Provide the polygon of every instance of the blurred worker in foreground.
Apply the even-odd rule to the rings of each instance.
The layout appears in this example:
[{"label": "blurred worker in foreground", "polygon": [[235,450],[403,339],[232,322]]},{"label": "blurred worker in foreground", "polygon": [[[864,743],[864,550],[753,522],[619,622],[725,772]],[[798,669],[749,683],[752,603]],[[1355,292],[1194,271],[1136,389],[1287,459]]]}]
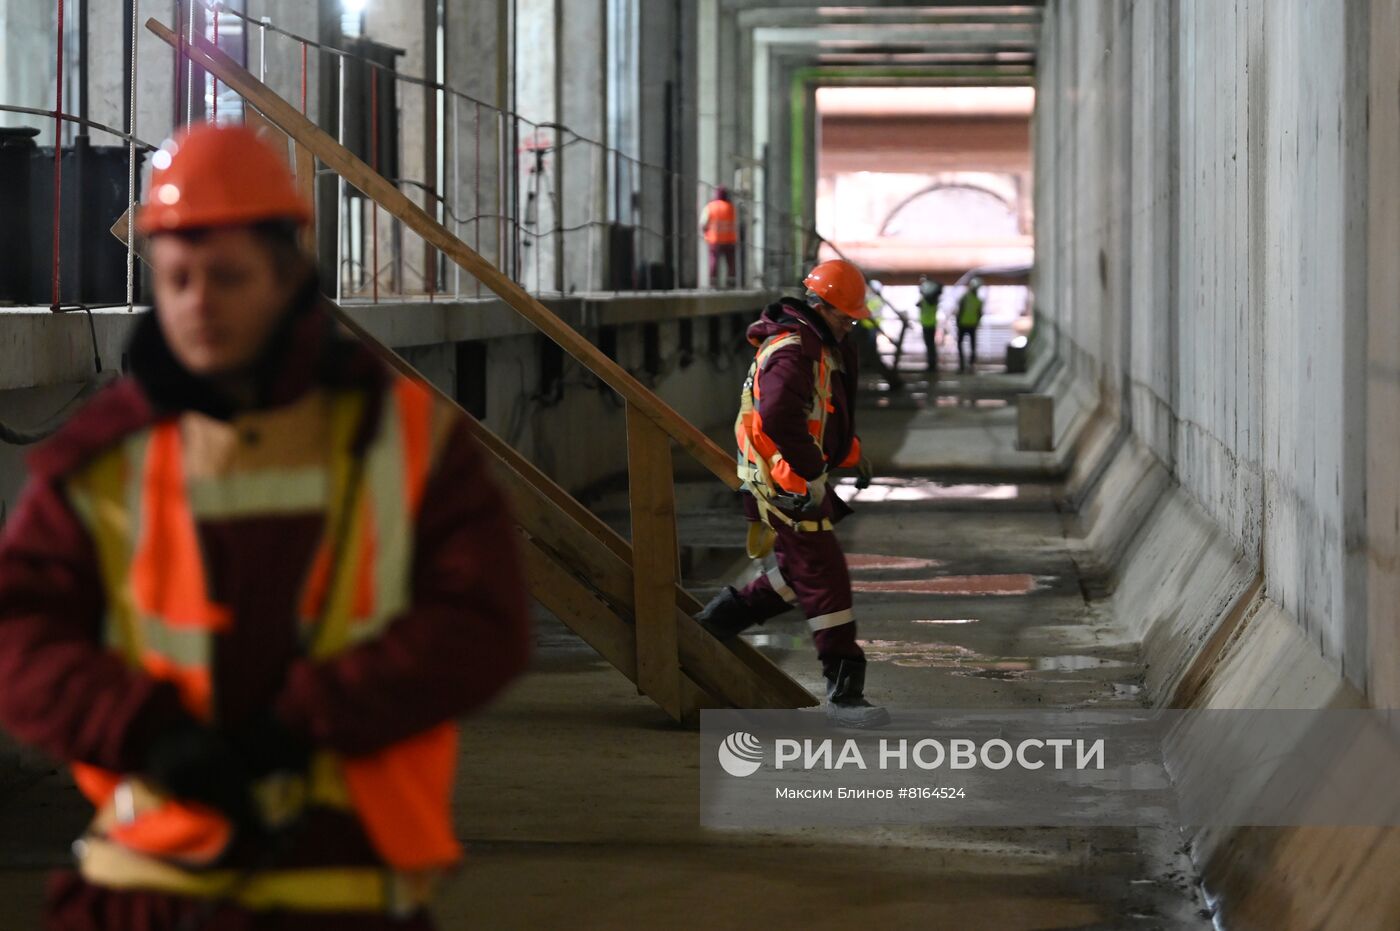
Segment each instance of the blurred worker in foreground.
[{"label": "blurred worker in foreground", "polygon": [[939,340],[938,313],[943,287],[941,283],[921,274],[919,284],[919,302],[920,320],[927,356],[926,367],[931,379],[937,375],[937,353]]},{"label": "blurred worker in foreground", "polygon": [[818,264],[805,279],[806,300],[787,298],[768,306],[746,334],[758,351],[742,391],[736,433],[749,522],[749,555],[758,560],[775,550],[777,566],[740,591],[727,586],[696,618],[715,636],[725,640],[796,605],[806,614],[827,683],[828,717],[843,727],[879,727],[889,722],[888,713],[864,699],[865,656],[857,641],[850,579],[845,559],[833,528],[850,510],[828,485],[832,468],[858,468],[860,489],[869,486],[872,468],[862,454],[854,423],[858,370],[857,354],[848,334],[867,314],[864,277],[854,265],[838,260]]},{"label": "blurred worker in foreground", "polygon": [[[958,304],[956,321],[959,364],[959,372],[975,373],[976,357],[976,332],[980,324],[984,303],[982,292],[983,283],[980,277],[974,276],[969,281],[967,287]],[[964,361],[963,344],[965,337],[969,342],[969,353]]]},{"label": "blurred worker in foreground", "polygon": [[701,216],[701,228],[709,248],[709,279],[712,287],[719,287],[719,263],[722,258],[726,264],[728,272],[723,287],[734,287],[736,283],[736,255],[738,236],[736,209],[732,202],[727,188],[721,185],[716,188],[714,198],[705,207]]},{"label": "blurred worker in foreground", "polygon": [[32,458],[29,486],[0,543],[0,720],[16,737],[71,763],[77,784],[98,812],[75,849],[78,870],[53,877],[46,927],[68,929],[264,928],[429,929],[425,906],[437,879],[460,859],[450,807],[458,749],[456,717],[491,700],[527,663],[528,627],[513,523],[465,419],[420,384],[391,372],[361,345],[339,337],[321,303],[312,267],[296,246],[297,227],[311,217],[279,155],[246,128],[201,126],[156,153],[149,197],[136,224],[150,238],[156,305],[137,324],[129,349],[130,374],[95,398]]}]

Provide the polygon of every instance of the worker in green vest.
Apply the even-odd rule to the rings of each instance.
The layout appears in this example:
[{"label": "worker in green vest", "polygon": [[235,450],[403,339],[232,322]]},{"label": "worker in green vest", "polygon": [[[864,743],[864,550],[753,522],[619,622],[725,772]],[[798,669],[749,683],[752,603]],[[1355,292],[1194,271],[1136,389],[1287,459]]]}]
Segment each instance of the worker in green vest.
[{"label": "worker in green vest", "polygon": [[919,301],[920,321],[924,339],[927,359],[926,368],[931,377],[935,377],[937,372],[938,310],[943,288],[942,284],[921,274],[919,285]]},{"label": "worker in green vest", "polygon": [[[976,332],[982,317],[984,302],[982,291],[983,283],[980,277],[974,276],[969,281],[965,292],[959,302],[956,321],[957,327],[957,342],[959,362],[959,372],[975,372],[976,354]],[[963,350],[964,337],[968,339],[970,344],[969,353],[965,362]]]}]

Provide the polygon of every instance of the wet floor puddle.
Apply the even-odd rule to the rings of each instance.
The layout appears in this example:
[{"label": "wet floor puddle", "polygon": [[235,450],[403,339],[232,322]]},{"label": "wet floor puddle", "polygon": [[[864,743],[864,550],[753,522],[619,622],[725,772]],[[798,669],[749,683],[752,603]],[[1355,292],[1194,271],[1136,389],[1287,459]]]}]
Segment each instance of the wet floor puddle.
[{"label": "wet floor puddle", "polygon": [[1045,586],[1053,579],[1022,573],[1008,574],[965,575],[903,580],[859,580],[853,582],[852,587],[855,592],[878,593],[958,595],[975,596],[1012,596],[1028,594]]},{"label": "wet floor puddle", "polygon": [[1020,485],[1012,484],[986,484],[978,483],[944,484],[928,481],[889,479],[879,479],[867,488],[859,490],[854,489],[855,478],[842,478],[839,483],[849,491],[848,500],[857,503],[938,501],[947,500],[1014,500],[1021,497]]}]

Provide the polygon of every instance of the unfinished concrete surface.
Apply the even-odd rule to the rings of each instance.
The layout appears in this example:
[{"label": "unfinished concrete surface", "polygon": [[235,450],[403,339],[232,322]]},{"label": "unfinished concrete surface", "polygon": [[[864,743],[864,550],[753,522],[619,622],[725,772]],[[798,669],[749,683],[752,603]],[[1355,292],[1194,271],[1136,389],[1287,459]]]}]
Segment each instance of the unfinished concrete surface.
[{"label": "unfinished concrete surface", "polygon": [[[1125,632],[1142,639],[1153,701],[1202,707],[1299,708],[1396,705],[1396,502],[1393,464],[1400,451],[1400,423],[1395,416],[1396,272],[1400,40],[1395,2],[1050,3],[1042,34],[1036,136],[1039,189],[1038,296],[1073,378],[1097,384],[1104,410],[1130,437],[1087,501],[1091,539],[1122,540],[1114,604]],[[1225,928],[1385,928],[1400,924],[1400,903],[1392,880],[1397,831],[1351,828],[1200,832],[1192,849]],[[1123,508],[1141,482],[1161,473],[1174,482],[1149,509]]]}]

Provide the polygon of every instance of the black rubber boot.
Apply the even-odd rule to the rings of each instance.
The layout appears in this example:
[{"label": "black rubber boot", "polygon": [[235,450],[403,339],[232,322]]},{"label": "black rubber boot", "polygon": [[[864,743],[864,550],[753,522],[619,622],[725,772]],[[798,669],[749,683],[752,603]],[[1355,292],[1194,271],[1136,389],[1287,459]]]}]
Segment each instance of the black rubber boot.
[{"label": "black rubber boot", "polygon": [[742,600],[734,587],[729,586],[716,595],[694,618],[709,634],[722,641],[732,639],[749,627],[765,619],[758,615]]},{"label": "black rubber boot", "polygon": [[833,725],[841,727],[870,729],[884,727],[890,723],[890,716],[885,708],[872,705],[865,699],[863,693],[866,667],[865,660],[843,659],[827,667],[824,672],[828,681],[826,710],[828,719]]}]

